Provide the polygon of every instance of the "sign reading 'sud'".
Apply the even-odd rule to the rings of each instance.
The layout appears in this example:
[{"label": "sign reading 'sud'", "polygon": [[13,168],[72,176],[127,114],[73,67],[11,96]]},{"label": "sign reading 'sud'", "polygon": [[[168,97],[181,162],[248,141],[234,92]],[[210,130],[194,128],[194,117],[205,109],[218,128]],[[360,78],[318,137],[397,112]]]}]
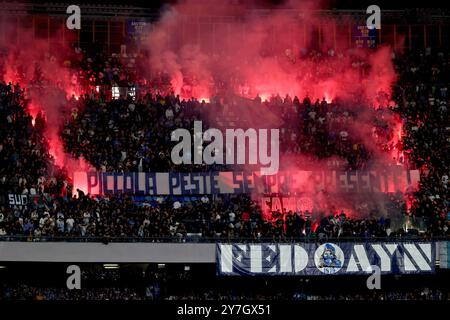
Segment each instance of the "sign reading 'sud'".
[{"label": "sign reading 'sud'", "polygon": [[382,273],[404,274],[413,273],[431,273],[435,271],[435,243],[416,242],[388,243],[374,242],[372,243],[325,243],[321,244],[311,243],[283,244],[218,244],[216,253],[217,265],[217,273],[224,275],[319,275],[342,274],[365,274],[373,272],[372,266],[378,266]]}]

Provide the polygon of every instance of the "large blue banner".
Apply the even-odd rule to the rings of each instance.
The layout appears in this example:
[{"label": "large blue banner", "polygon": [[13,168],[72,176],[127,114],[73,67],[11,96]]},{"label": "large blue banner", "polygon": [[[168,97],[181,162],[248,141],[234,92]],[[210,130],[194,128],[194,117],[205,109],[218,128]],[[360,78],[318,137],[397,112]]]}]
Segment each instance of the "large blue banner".
[{"label": "large blue banner", "polygon": [[374,272],[377,266],[382,274],[390,274],[433,273],[435,269],[436,251],[434,242],[403,242],[399,243],[381,242],[368,242],[366,243],[305,243],[285,244],[275,243],[255,244],[217,244],[216,258],[217,274],[222,275],[332,275],[359,274],[369,274]]}]

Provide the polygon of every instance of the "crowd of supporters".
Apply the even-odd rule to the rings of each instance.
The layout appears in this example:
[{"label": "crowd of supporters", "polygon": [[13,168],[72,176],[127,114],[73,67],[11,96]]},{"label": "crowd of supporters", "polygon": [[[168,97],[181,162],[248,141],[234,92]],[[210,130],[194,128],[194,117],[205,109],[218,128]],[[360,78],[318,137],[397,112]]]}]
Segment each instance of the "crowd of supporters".
[{"label": "crowd of supporters", "polygon": [[77,300],[75,301],[84,300],[93,301],[97,300],[101,301],[110,300],[119,300],[123,301],[130,300],[144,300],[144,298],[136,289],[122,288],[109,288],[91,289],[79,291],[72,291],[61,288],[43,288],[31,287],[24,285],[18,286],[19,287],[5,289],[3,300]]},{"label": "crowd of supporters", "polygon": [[[341,237],[350,236],[367,237],[402,236],[402,231],[392,230],[388,220],[377,218],[357,219],[334,213],[322,212],[320,221],[311,221],[309,212],[295,212],[269,222],[263,219],[261,210],[256,203],[245,197],[212,199],[204,197],[200,200],[183,203],[170,199],[147,205],[134,203],[127,196],[94,198],[83,195],[71,198],[62,173],[53,164],[43,132],[47,124],[41,115],[37,115],[33,124],[22,89],[16,85],[1,83],[0,88],[0,115],[3,125],[0,129],[0,192],[3,198],[9,193],[39,196],[38,202],[24,207],[9,207],[4,200],[0,210],[0,235],[24,235],[34,239],[46,236],[141,237],[184,237],[188,234],[199,234],[204,237],[235,238],[294,238],[306,236],[325,237]],[[176,128],[193,129],[193,120],[202,120],[206,127],[218,125],[214,115],[228,115],[223,99],[213,98],[207,103],[193,99],[185,100],[169,92],[164,96],[151,91],[137,97],[123,96],[113,100],[106,99],[102,93],[94,92],[68,102],[70,111],[60,132],[66,151],[76,158],[83,157],[95,168],[102,171],[152,171],[219,170],[220,166],[195,165],[175,167],[169,156],[172,148],[171,133]],[[394,89],[396,105],[388,109],[374,108],[366,118],[370,120],[376,147],[394,157],[393,165],[401,163],[421,170],[421,182],[410,211],[413,216],[427,217],[428,236],[443,236],[449,234],[449,191],[448,187],[450,134],[447,87],[449,73],[447,52],[424,52],[412,52],[395,62],[400,77]],[[275,112],[281,118],[281,156],[303,154],[315,160],[335,156],[345,159],[348,169],[369,168],[374,157],[374,146],[369,146],[351,131],[360,120],[354,106],[340,102],[312,101],[308,98],[274,96],[264,103],[260,98],[245,101],[251,110]],[[81,68],[80,79],[86,78],[93,85],[135,85],[139,82],[134,71],[135,60],[131,56],[126,67],[118,56],[109,57],[97,55],[78,62]],[[399,121],[402,125],[402,140],[398,141],[393,137]]]},{"label": "crowd of supporters", "polygon": [[0,83],[0,193],[4,194],[8,192],[21,194],[26,193],[36,194],[43,193],[49,193],[54,194],[63,187],[61,176],[57,169],[50,166],[51,162],[51,156],[48,150],[48,146],[43,134],[43,131],[46,124],[41,114],[38,114],[35,120],[35,125],[32,124],[32,118],[28,112],[23,90],[17,85]]},{"label": "crowd of supporters", "polygon": [[[195,100],[183,100],[173,94],[167,96],[149,95],[135,101],[123,97],[109,102],[102,102],[94,95],[86,99],[81,99],[74,105],[62,131],[62,137],[67,151],[77,157],[83,156],[98,169],[106,171],[169,170],[185,171],[214,170],[212,166],[175,166],[170,158],[170,152],[175,143],[171,141],[171,134],[175,129],[182,128],[192,131],[194,120],[201,120],[206,130],[209,126],[218,127],[217,118],[225,118],[228,114],[223,110],[221,102],[214,100],[208,104]],[[303,155],[313,161],[338,156],[345,160],[349,169],[367,168],[371,163],[374,151],[368,148],[360,136],[348,133],[355,129],[359,120],[356,112],[340,103],[312,102],[307,97],[301,103],[297,97],[292,98],[288,96],[283,99],[276,96],[264,103],[260,101],[244,101],[248,105],[242,107],[257,112],[276,110],[282,120],[280,142],[281,156]],[[371,110],[375,140],[380,150],[392,153],[397,144],[394,140],[395,117],[389,109]],[[393,165],[405,161],[398,152],[397,158]]]},{"label": "crowd of supporters", "polygon": [[[12,271],[10,275],[3,275],[5,281],[0,287],[0,300],[145,300],[149,301],[174,300],[236,300],[269,300],[274,301],[331,300],[450,300],[450,293],[445,280],[447,276],[445,272],[438,275],[438,279],[431,281],[416,279],[415,285],[411,285],[411,280],[405,279],[401,280],[390,277],[384,279],[384,286],[380,290],[356,289],[359,284],[364,285],[356,278],[338,279],[334,277],[335,286],[328,286],[329,280],[323,280],[312,277],[298,277],[294,278],[260,283],[260,287],[258,291],[251,289],[252,279],[236,280],[219,279],[214,276],[214,270],[201,267],[197,270],[174,268],[167,266],[160,268],[155,266],[144,268],[129,265],[116,269],[106,269],[100,265],[86,265],[81,267],[81,289],[69,289],[60,285],[65,282],[64,277],[54,277],[59,271],[52,267],[48,270],[34,272],[43,274],[43,280],[32,276],[16,279],[16,275],[22,271]],[[341,287],[343,283],[353,283],[345,288]],[[42,281],[46,281],[46,286],[41,285]],[[44,280],[47,276],[52,279]]]},{"label": "crowd of supporters", "polygon": [[450,211],[450,189],[448,183],[450,168],[449,154],[450,150],[450,115],[448,107],[449,97],[447,92],[450,74],[448,63],[449,55],[443,50],[434,50],[428,49],[423,52],[414,52],[408,53],[396,62],[397,70],[399,77],[394,93],[397,99],[402,102],[396,106],[395,110],[402,118],[404,135],[403,148],[411,162],[421,169],[422,173],[419,190],[415,195],[416,200],[411,211],[418,216],[428,216],[434,228],[444,230],[449,230],[448,215]]},{"label": "crowd of supporters", "polygon": [[[61,135],[67,151],[77,158],[83,156],[97,169],[105,171],[159,171],[163,170],[192,171],[212,170],[225,167],[221,165],[192,165],[186,166],[174,165],[169,155],[175,143],[171,141],[171,134],[175,129],[184,128],[192,132],[194,121],[202,121],[204,129],[223,126],[223,119],[227,119],[234,124],[242,122],[244,127],[249,126],[239,113],[244,111],[249,114],[272,113],[279,121],[281,157],[300,155],[312,162],[334,156],[342,158],[346,163],[346,168],[351,169],[367,168],[376,161],[373,146],[367,146],[362,136],[354,133],[361,130],[360,120],[354,105],[348,106],[339,100],[328,104],[325,100],[312,102],[307,96],[301,103],[298,97],[287,97],[274,96],[264,103],[260,99],[248,100],[237,97],[224,99],[219,97],[212,98],[208,103],[194,99],[185,100],[172,93],[165,96],[148,94],[137,99],[123,96],[111,101],[104,101],[100,94],[83,97],[77,101],[72,101],[71,112],[67,117]],[[395,161],[388,161],[389,166],[406,161],[398,150],[399,143],[394,136],[397,118],[395,114],[388,109],[369,110],[365,115],[371,122],[371,130],[377,150],[394,155]],[[240,110],[235,107],[223,107],[228,104],[239,105]]]},{"label": "crowd of supporters", "polygon": [[[172,131],[178,128],[193,129],[193,119],[201,119],[199,114],[208,112],[202,110],[202,104],[195,100],[183,101],[173,95],[167,97],[146,95],[143,99],[135,102],[129,98],[100,103],[96,96],[80,99],[74,103],[70,117],[66,122],[61,134],[67,150],[75,157],[83,156],[96,168],[105,172],[166,171],[176,167],[171,161],[170,154],[172,145],[171,138]],[[214,168],[198,165],[181,168],[177,167],[176,170],[203,170],[213,170]]]}]

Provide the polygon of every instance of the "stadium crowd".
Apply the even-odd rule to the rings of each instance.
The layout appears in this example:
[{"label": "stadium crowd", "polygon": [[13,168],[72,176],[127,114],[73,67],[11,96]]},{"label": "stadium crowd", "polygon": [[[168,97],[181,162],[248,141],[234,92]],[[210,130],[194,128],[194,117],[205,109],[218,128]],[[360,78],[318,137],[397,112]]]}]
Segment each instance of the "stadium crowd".
[{"label": "stadium crowd", "polygon": [[[343,288],[341,283],[359,282],[354,278],[340,279],[334,278],[336,286],[332,287],[322,284],[330,282],[316,277],[291,277],[287,279],[267,280],[260,284],[259,290],[255,292],[251,280],[260,281],[256,279],[232,279],[216,278],[213,270],[203,267],[193,269],[174,265],[166,265],[162,268],[156,265],[149,265],[143,268],[138,265],[124,265],[116,269],[106,269],[101,265],[92,265],[88,264],[81,267],[81,289],[70,290],[65,287],[61,287],[61,282],[65,283],[63,273],[58,276],[59,272],[57,268],[48,266],[30,273],[28,277],[16,279],[17,275],[21,275],[22,270],[9,270],[10,274],[0,274],[0,280],[3,275],[3,282],[0,286],[0,300],[154,300],[158,301],[165,300],[231,300],[235,301],[246,300],[369,300],[450,300],[450,294],[446,280],[446,273],[439,274],[439,279],[434,281],[420,280],[413,286],[404,284],[411,282],[410,278],[401,280],[390,277],[384,279],[384,287],[380,290],[353,290],[350,286]],[[35,277],[36,272],[42,277]],[[41,285],[42,280],[46,285]]]},{"label": "stadium crowd", "polygon": [[403,142],[403,149],[412,163],[421,169],[422,174],[419,184],[419,189],[414,196],[416,200],[413,204],[412,211],[416,216],[429,216],[429,224],[433,229],[449,231],[450,195],[448,181],[450,170],[449,154],[450,150],[450,111],[448,107],[449,97],[447,92],[450,74],[450,69],[448,65],[449,54],[443,50],[434,50],[428,49],[423,52],[410,52],[396,61],[397,70],[399,77],[394,92],[394,97],[401,102],[394,109],[402,118],[404,135]]},{"label": "stadium crowd", "polygon": [[32,123],[32,118],[27,109],[27,103],[24,97],[23,89],[16,85],[0,83],[0,120],[1,124],[0,131],[0,196],[4,196],[7,193],[16,193],[20,194],[25,193],[35,194],[44,193],[57,194],[63,187],[63,183],[62,174],[58,168],[50,166],[51,160],[51,156],[48,150],[48,145],[43,134],[46,124],[41,113],[36,116],[34,127]]},{"label": "stadium crowd", "polygon": [[[179,97],[174,95],[164,97],[148,95],[136,102],[129,98],[118,99],[107,102],[101,102],[95,97],[73,101],[70,117],[66,122],[61,134],[66,150],[78,159],[81,155],[86,159],[97,169],[106,172],[167,171],[175,168],[170,156],[172,146],[171,137],[171,132],[178,128],[193,129],[193,120],[200,119],[199,114],[204,113],[201,108],[202,104],[195,100],[181,101]],[[214,170],[214,167],[198,165],[187,165],[183,167],[176,166],[176,170]]]}]

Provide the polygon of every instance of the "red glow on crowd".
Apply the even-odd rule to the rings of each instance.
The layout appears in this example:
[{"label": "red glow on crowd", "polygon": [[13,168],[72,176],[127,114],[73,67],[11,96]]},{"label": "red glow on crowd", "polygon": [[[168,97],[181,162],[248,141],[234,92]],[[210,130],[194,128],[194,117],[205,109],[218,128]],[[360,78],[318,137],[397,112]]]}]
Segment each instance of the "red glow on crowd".
[{"label": "red glow on crowd", "polygon": [[[382,47],[375,50],[358,49],[348,54],[333,49],[304,51],[299,49],[298,43],[290,43],[283,41],[276,42],[273,50],[266,49],[266,30],[253,32],[251,27],[259,27],[259,22],[250,22],[248,26],[248,42],[224,35],[221,45],[223,55],[216,56],[207,54],[197,47],[193,48],[188,35],[179,45],[180,50],[175,50],[165,47],[166,38],[176,38],[164,27],[168,19],[161,19],[162,23],[155,23],[154,30],[149,36],[151,43],[150,58],[147,64],[150,74],[156,71],[167,72],[169,77],[172,90],[183,99],[195,98],[201,102],[209,103],[215,95],[233,94],[252,99],[259,96],[262,102],[268,102],[274,97],[297,96],[300,100],[308,96],[312,102],[323,99],[330,104],[336,99],[353,101],[360,97],[366,103],[361,103],[361,114],[379,107],[386,108],[391,100],[391,86],[397,77],[393,68],[390,48]],[[45,133],[49,146],[49,152],[53,157],[57,166],[67,168],[69,175],[73,174],[73,168],[89,167],[82,157],[77,163],[68,164],[74,160],[66,153],[58,131],[61,124],[62,109],[67,101],[73,99],[78,100],[90,91],[89,84],[78,79],[79,70],[74,70],[57,63],[58,58],[50,59],[38,56],[32,51],[24,49],[25,53],[18,56],[11,54],[4,78],[8,82],[17,82],[24,88],[32,87],[37,83],[42,86],[41,91],[36,91],[28,108],[34,124],[37,115],[40,111],[46,116],[48,128]],[[304,197],[296,198],[270,198],[270,209],[264,200],[263,209],[268,220],[273,220],[273,212],[305,211],[313,212],[318,204],[335,205],[341,208],[346,206],[336,197],[327,202],[324,195],[313,189],[314,184],[309,181],[300,181],[311,188]],[[387,154],[399,164],[403,164],[403,151],[401,147],[402,131],[402,121],[396,121]],[[251,120],[255,126],[266,125],[270,126],[277,122],[263,115],[250,112],[239,114],[239,120]],[[38,61],[41,65],[41,74],[38,80],[34,79],[31,67],[19,72],[30,61]],[[280,16],[269,21],[268,25],[277,30],[283,30],[285,20]],[[86,192],[87,186],[78,185],[74,187]],[[100,93],[100,86],[92,86],[92,91]],[[361,139],[366,141],[373,138],[368,134]],[[221,75],[229,71],[232,75],[226,77]],[[144,79],[151,84],[151,76]],[[242,26],[229,25],[231,29]],[[395,188],[389,183],[390,190]],[[350,207],[345,213],[352,212]],[[176,25],[177,21],[169,21]],[[179,28],[172,28],[178,32]]]},{"label": "red glow on crowd", "polygon": [[72,177],[73,179],[73,193],[76,197],[77,195],[77,190],[80,190],[86,194],[88,194],[88,185],[87,181],[84,177],[84,172],[74,172]]}]

